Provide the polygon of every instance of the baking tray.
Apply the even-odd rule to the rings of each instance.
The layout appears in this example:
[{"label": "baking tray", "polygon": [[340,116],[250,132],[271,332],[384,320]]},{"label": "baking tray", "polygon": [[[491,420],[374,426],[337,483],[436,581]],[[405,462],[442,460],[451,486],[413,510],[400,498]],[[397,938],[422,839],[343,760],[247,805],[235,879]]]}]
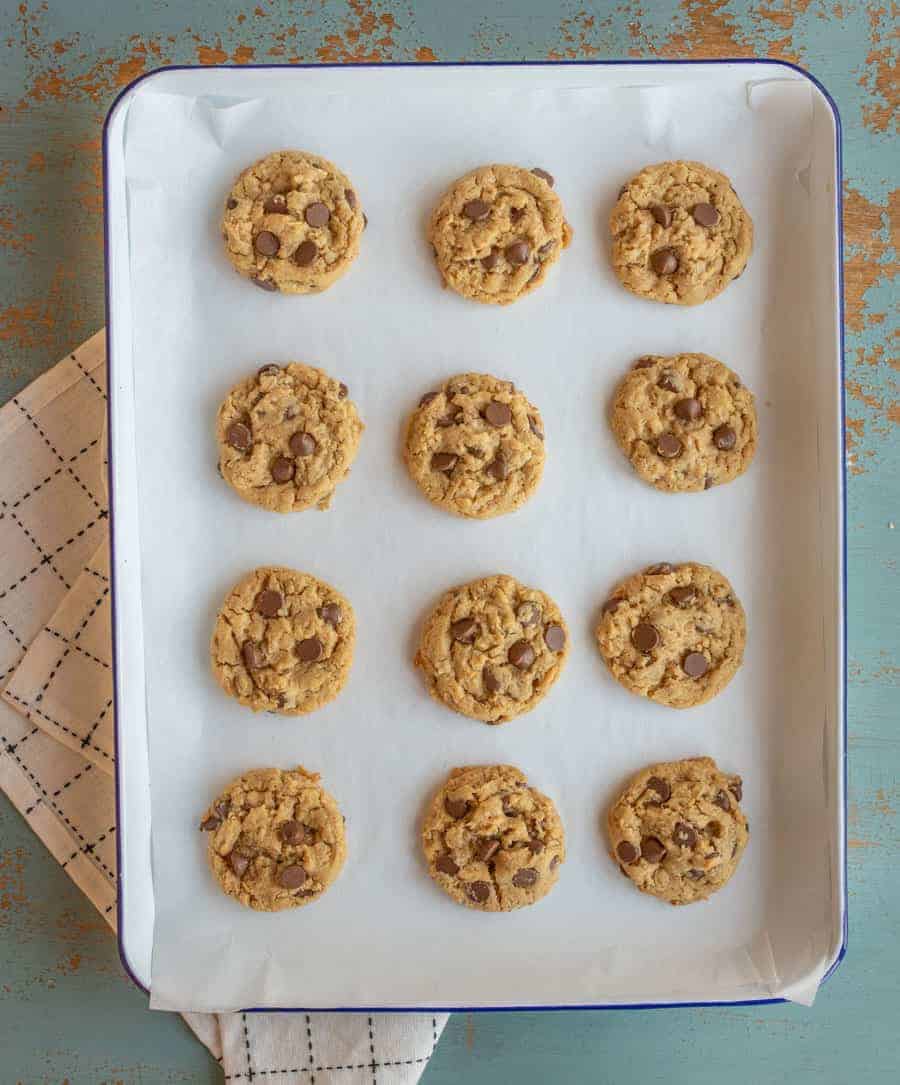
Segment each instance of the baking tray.
[{"label": "baking tray", "polygon": [[[777,61],[266,67],[160,69],[127,87],[108,114],[104,135],[109,353],[110,475],[119,850],[119,937],[122,963],[158,1008],[451,1009],[568,1008],[810,1000],[845,950],[845,585],[839,118],[829,95],[805,72]],[[367,427],[356,464],[328,512],[279,517],[239,502],[216,477],[213,424],[216,405],[233,382],[266,361],[315,362],[347,381]],[[223,593],[252,566],[268,562],[310,570],[344,590],[356,608],[360,638],[350,682],[335,702],[304,720],[257,717],[222,695],[209,673],[205,646]],[[570,661],[557,686],[533,713],[495,729],[458,717],[430,701],[410,662],[421,617],[447,586],[500,570],[553,594],[573,630]],[[747,658],[732,686],[708,705],[679,713],[626,694],[606,673],[591,636],[598,605],[616,579],[658,559],[707,561],[729,575],[749,614]],[[429,882],[416,842],[423,805],[452,764],[513,761],[557,801],[568,833],[569,857],[555,890],[537,906],[497,917],[458,908]],[[218,892],[207,871],[196,816],[227,779],[253,765],[301,763],[320,771],[347,815],[349,860],[339,881],[316,906],[267,917],[241,909]],[[730,175],[756,223],[756,246],[746,273],[716,301],[691,309],[655,305],[624,292],[609,269],[605,223],[620,184],[646,163],[672,158],[704,160]],[[640,483],[618,452],[603,416],[618,377],[641,354],[704,350],[737,369],[757,395],[762,443],[746,476],[703,495],[662,495]],[[540,492],[518,513],[485,523],[460,521],[428,505],[407,478],[400,459],[401,420],[433,383],[467,368],[513,378],[543,411],[548,463]],[[752,841],[733,882],[706,904],[674,910],[633,891],[607,857],[602,814],[628,775],[650,761],[708,753],[743,778]],[[233,175],[257,157],[284,145],[315,150],[335,160],[355,182],[371,222],[355,267],[325,295],[294,299],[254,291],[227,266],[217,225]],[[451,179],[488,160],[540,165],[553,172],[576,238],[539,292],[507,309],[477,306],[440,289],[423,230],[432,203]]]}]

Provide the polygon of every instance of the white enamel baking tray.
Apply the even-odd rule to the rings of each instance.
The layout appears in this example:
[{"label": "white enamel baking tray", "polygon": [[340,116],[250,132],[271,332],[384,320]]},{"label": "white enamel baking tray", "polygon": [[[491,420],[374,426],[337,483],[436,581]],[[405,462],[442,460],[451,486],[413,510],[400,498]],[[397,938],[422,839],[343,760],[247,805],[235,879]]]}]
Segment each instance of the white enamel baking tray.
[{"label": "white enamel baking tray", "polygon": [[[826,92],[804,72],[779,62],[165,69],[143,77],[122,94],[106,119],[105,166],[121,957],[158,1008],[560,1008],[810,999],[845,949],[844,501],[840,246],[840,141],[838,116]],[[263,563],[291,564],[334,582],[355,604],[360,636],[350,683],[335,702],[307,718],[256,717],[221,693],[208,671],[207,640],[220,597],[246,570]],[[347,382],[367,427],[356,464],[328,510],[280,517],[239,502],[216,476],[213,424],[217,403],[234,381],[265,363],[297,359],[321,365]],[[533,713],[496,729],[456,716],[429,700],[411,662],[419,621],[446,587],[498,570],[545,589],[559,602],[572,630],[571,660],[555,688]],[[617,578],[661,559],[707,561],[728,575],[748,611],[746,663],[725,693],[703,707],[679,713],[629,695],[607,675],[591,637],[598,606]],[[429,881],[416,844],[423,804],[453,764],[513,761],[558,802],[570,848],[557,888],[537,906],[499,917],[458,908]],[[268,917],[246,911],[219,893],[206,868],[196,817],[228,778],[251,766],[302,763],[319,771],[347,815],[349,858],[339,882],[314,906]],[[741,480],[701,495],[663,495],[640,483],[616,449],[603,416],[618,377],[641,354],[704,350],[733,366],[756,393],[762,438],[755,464]],[[655,305],[624,292],[609,268],[605,222],[620,185],[645,163],[674,158],[703,160],[729,174],[755,221],[756,245],[746,273],[716,301],[691,309]],[[483,523],[458,520],[430,507],[407,478],[400,458],[401,422],[425,390],[467,368],[513,378],[541,408],[547,428],[547,469],[539,493],[518,513]],[[606,855],[602,813],[630,773],[650,761],[703,754],[742,774],[752,842],[733,881],[707,904],[675,910],[634,891]],[[222,251],[218,217],[231,180],[244,165],[278,147],[309,148],[337,161],[354,181],[370,220],[358,261],[343,280],[320,297],[294,298],[261,293],[232,272]],[[489,160],[542,166],[552,172],[576,237],[538,293],[506,309],[478,306],[440,289],[423,230],[431,204],[453,177]]]}]

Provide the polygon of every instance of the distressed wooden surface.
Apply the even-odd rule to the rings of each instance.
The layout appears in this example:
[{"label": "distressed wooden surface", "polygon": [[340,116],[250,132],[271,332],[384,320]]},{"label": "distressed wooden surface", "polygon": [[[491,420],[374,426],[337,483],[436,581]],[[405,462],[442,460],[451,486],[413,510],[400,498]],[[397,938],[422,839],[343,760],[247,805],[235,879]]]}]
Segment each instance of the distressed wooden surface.
[{"label": "distressed wooden surface", "polygon": [[[321,0],[151,0],[118,4],[107,0],[1,1],[0,18],[0,236],[4,266],[0,297],[0,401],[8,398],[103,323],[100,125],[116,90],[144,71],[165,63],[331,62],[487,59],[770,56],[799,62],[821,78],[838,102],[844,123],[849,510],[850,947],[848,957],[811,1010],[788,1006],[611,1013],[459,1015],[453,1019],[425,1076],[426,1084],[520,1082],[758,1083],[771,1080],[866,1085],[897,1080],[900,1061],[897,824],[898,723],[897,546],[900,397],[897,387],[897,153],[896,5],[887,0],[805,0],[555,3],[538,0],[329,1]],[[0,796],[0,1082],[217,1083],[221,1073],[176,1018],[147,1012],[144,998],[123,975],[110,934],[7,802]]]}]

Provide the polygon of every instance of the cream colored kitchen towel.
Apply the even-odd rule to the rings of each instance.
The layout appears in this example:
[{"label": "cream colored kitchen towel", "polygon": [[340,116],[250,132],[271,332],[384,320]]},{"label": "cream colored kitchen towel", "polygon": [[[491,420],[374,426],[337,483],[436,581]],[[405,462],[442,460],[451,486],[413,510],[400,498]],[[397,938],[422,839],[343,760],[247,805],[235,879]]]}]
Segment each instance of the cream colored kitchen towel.
[{"label": "cream colored kitchen towel", "polygon": [[[73,880],[114,928],[116,921],[114,759],[107,517],[103,431],[106,413],[105,337],[102,331],[0,409],[0,739],[0,785]],[[435,1047],[447,1016],[391,1014],[186,1014],[184,1019],[222,1064],[225,1081],[357,1085],[407,1085],[418,1080]]]}]

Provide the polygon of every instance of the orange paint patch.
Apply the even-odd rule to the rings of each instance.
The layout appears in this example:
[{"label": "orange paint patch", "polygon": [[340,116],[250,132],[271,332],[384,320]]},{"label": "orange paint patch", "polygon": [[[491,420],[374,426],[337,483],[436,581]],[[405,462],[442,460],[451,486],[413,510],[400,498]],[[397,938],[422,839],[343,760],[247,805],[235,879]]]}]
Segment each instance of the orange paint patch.
[{"label": "orange paint patch", "polygon": [[27,172],[35,172],[44,173],[46,166],[46,162],[44,154],[38,150],[32,153],[27,162],[26,167]]},{"label": "orange paint patch", "polygon": [[683,31],[673,33],[668,40],[659,50],[659,54],[664,57],[696,59],[703,58],[754,56],[755,52],[753,45],[739,36],[739,30],[732,17],[726,10],[729,0],[682,0],[681,7],[687,19],[687,28]]},{"label": "orange paint patch", "polygon": [[865,325],[883,323],[886,313],[871,313],[866,295],[870,288],[886,278],[892,279],[897,275],[898,263],[896,256],[888,261],[884,259],[892,247],[895,253],[900,246],[900,189],[891,193],[886,206],[871,202],[846,184],[844,196],[844,230],[847,252],[844,263],[845,283],[845,311],[847,328],[853,331],[861,331]]},{"label": "orange paint patch", "polygon": [[426,46],[422,46],[417,49],[415,53],[415,59],[421,63],[429,63],[437,61],[437,57],[432,49]]},{"label": "orange paint patch", "polygon": [[212,47],[199,45],[196,50],[196,54],[198,62],[203,65],[216,65],[225,64],[228,59],[228,55],[220,46]]},{"label": "orange paint patch", "polygon": [[583,11],[571,17],[563,19],[559,28],[559,33],[566,44],[561,50],[555,49],[548,52],[548,59],[555,60],[591,58],[598,54],[598,49],[590,39],[595,29],[596,23],[596,17]]},{"label": "orange paint patch", "polygon": [[232,60],[237,64],[241,65],[246,64],[253,60],[256,51],[251,46],[239,46],[234,51],[232,55]]},{"label": "orange paint patch", "polygon": [[[0,853],[0,912],[7,913],[15,911],[26,906],[28,902],[25,890],[25,860],[27,856],[25,849],[21,848],[7,849]],[[0,928],[9,921],[0,915]]]},{"label": "orange paint patch", "polygon": [[323,44],[315,50],[316,57],[324,63],[379,63],[389,58],[396,45],[391,33],[399,27],[395,19],[390,13],[375,14],[371,0],[348,0],[352,13],[343,32],[326,36]]},{"label": "orange paint patch", "polygon": [[865,848],[876,848],[880,846],[878,843],[859,839],[848,839],[847,844],[848,848],[860,849]]},{"label": "orange paint patch", "polygon": [[896,6],[889,16],[886,6],[873,6],[868,11],[870,31],[870,49],[866,57],[865,67],[858,81],[859,85],[865,89],[873,100],[862,108],[863,124],[873,132],[884,133],[898,130],[897,118],[900,101],[900,78],[897,71],[897,54],[894,46],[888,39],[892,29],[896,24]]},{"label": "orange paint patch", "polygon": [[[152,52],[158,58],[161,54],[160,47],[155,43],[146,43],[134,35],[130,40],[130,55],[125,59],[102,56],[85,70],[71,74],[69,69],[52,65],[36,73],[18,105],[19,110],[27,109],[31,104],[49,101],[69,102],[87,99],[98,104],[105,104],[118,88],[131,82],[146,70],[148,52]],[[45,51],[31,52],[32,59],[39,63],[45,61]],[[77,60],[88,61],[88,54],[82,54]]]}]

